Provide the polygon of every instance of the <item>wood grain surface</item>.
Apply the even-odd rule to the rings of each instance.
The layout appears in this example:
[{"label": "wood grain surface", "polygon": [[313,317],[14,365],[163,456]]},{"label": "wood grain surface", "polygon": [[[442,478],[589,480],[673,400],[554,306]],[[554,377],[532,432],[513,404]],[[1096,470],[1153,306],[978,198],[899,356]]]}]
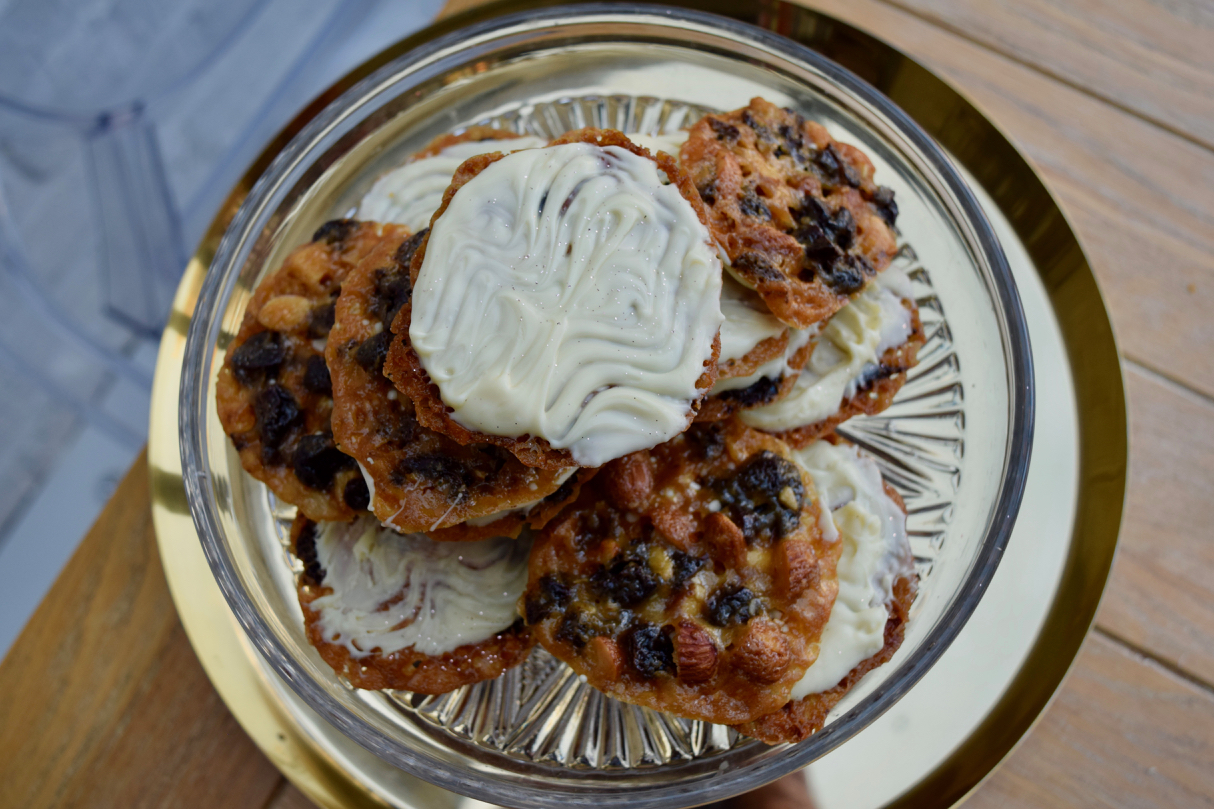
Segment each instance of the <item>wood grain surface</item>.
[{"label": "wood grain surface", "polygon": [[0,666],[0,807],[261,807],[279,786],[282,777],[238,726],[203,673],[178,619],[162,572],[152,527],[146,457],[140,456]]},{"label": "wood grain surface", "polygon": [[[1052,707],[1009,759],[966,803],[975,807],[1214,807],[1214,360],[1214,182],[1214,8],[1200,0],[814,0],[808,4],[873,33],[932,69],[972,99],[1034,163],[1057,196],[1078,232],[1104,291],[1123,353],[1131,422],[1131,469],[1121,547],[1096,625]],[[303,809],[310,803],[278,774],[231,719],[198,666],[169,599],[152,538],[145,464],[138,461],[0,667],[0,807],[102,806]],[[477,0],[453,0],[448,10],[475,5]]]},{"label": "wood grain surface", "polygon": [[894,4],[987,49],[1000,52],[1034,70],[1207,147],[1214,147],[1214,50],[1209,46],[1214,35],[1214,6],[1203,0],[1070,0],[1066,2],[1034,0],[893,0]]}]

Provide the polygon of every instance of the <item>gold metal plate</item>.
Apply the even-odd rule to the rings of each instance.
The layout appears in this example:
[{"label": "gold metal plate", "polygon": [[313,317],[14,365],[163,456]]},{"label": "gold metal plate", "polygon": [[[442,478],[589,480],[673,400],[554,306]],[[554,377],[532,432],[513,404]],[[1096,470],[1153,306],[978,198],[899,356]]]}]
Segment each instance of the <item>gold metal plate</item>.
[{"label": "gold metal plate", "polygon": [[[778,32],[833,58],[887,94],[945,147],[968,173],[1009,253],[1030,321],[1038,378],[1066,388],[1052,409],[1040,401],[1037,440],[1020,526],[1035,520],[1057,548],[1053,569],[1040,570],[1012,615],[1024,643],[990,687],[978,688],[963,656],[982,640],[984,606],[991,613],[1000,581],[1011,582],[1033,568],[1034,554],[1026,542],[1012,543],[987,599],[957,642],[920,686],[860,736],[807,768],[811,786],[823,805],[945,805],[961,799],[995,768],[1043,710],[1075,656],[1092,619],[1111,563],[1120,521],[1127,461],[1125,407],[1116,347],[1099,291],[1075,236],[1043,184],[1002,134],[959,94],[916,63],[873,38],[821,14],[780,2],[750,4],[715,3],[708,9]],[[205,270],[229,220],[269,161],[323,106],[372,70],[418,45],[468,23],[519,10],[556,4],[523,0],[482,8],[440,23],[388,49],[342,79],[307,108],[268,147],[234,191],[189,264],[162,341],[155,382],[149,448],[156,530],[169,585],[185,628],[212,682],[245,730],[291,781],[321,806],[471,806],[469,802],[394,769],[347,740],[312,712],[266,667],[231,614],[203,556],[184,495],[178,440],[178,393],[185,336]],[[959,737],[916,738],[921,758],[904,757],[906,767],[856,793],[848,771],[883,745],[904,746],[915,731],[913,712],[930,713],[932,690],[963,688],[975,713],[973,719],[935,718]],[[1034,481],[1044,500],[1033,500]],[[1069,529],[1070,545],[1059,542]]]}]

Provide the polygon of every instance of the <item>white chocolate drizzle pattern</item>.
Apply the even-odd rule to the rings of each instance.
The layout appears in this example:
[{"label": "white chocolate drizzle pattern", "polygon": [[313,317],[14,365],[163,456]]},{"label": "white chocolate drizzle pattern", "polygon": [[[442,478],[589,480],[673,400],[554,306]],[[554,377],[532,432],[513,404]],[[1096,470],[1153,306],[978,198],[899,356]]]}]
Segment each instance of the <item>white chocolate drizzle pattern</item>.
[{"label": "white chocolate drizzle pattern", "polygon": [[374,518],[362,517],[350,523],[319,523],[316,530],[317,559],[324,572],[323,584],[334,592],[315,599],[309,606],[320,614],[320,624],[325,640],[346,646],[353,658],[364,657],[376,649],[386,655],[409,647],[433,657],[489,638],[511,626],[518,618],[516,606],[526,584],[530,538],[510,539],[501,537],[472,542],[437,542],[421,534],[400,534],[380,526]]},{"label": "white chocolate drizzle pattern", "polygon": [[433,226],[414,292],[410,342],[456,422],[470,429],[501,436],[537,436],[570,453],[579,466],[595,467],[627,453],[656,445],[684,431],[700,393],[696,387],[723,321],[720,309],[721,267],[706,230],[692,207],[651,161],[618,147],[575,143],[512,153],[489,166],[459,189]]}]

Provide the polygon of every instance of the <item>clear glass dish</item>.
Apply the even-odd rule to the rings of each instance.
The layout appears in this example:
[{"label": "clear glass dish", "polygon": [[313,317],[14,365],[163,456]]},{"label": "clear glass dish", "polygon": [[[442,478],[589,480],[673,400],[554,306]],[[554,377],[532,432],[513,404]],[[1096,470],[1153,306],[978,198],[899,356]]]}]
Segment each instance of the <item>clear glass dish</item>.
[{"label": "clear glass dish", "polygon": [[[499,18],[438,39],[385,65],[328,106],[291,141],[256,184],[225,234],[205,281],[189,331],[181,388],[180,435],[187,494],[208,561],[229,604],[254,645],[304,701],[348,736],[391,763],[447,789],[497,804],[521,806],[689,806],[754,789],[823,755],[861,730],[905,694],[942,654],[974,609],[998,565],[1020,503],[1032,433],[1033,389],[1030,347],[1018,296],[1000,245],[970,191],[942,150],[887,98],[837,65],[791,41],[721,17],[655,6],[588,5]],[[542,651],[502,678],[439,697],[355,691],[341,682],[305,640],[283,528],[292,513],[245,473],[215,414],[215,376],[257,282],[325,220],[349,214],[373,180],[439,134],[478,122],[547,136],[587,124],[650,134],[675,130],[707,111],[742,107],[754,95],[797,108],[873,158],[879,182],[896,189],[902,262],[910,270],[928,338],[918,366],[888,412],[845,424],[846,435],[876,454],[888,479],[904,497],[921,586],[903,646],[893,660],[864,679],[835,710],[824,729],[800,745],[768,747],[724,728],[670,717],[607,700]]]}]

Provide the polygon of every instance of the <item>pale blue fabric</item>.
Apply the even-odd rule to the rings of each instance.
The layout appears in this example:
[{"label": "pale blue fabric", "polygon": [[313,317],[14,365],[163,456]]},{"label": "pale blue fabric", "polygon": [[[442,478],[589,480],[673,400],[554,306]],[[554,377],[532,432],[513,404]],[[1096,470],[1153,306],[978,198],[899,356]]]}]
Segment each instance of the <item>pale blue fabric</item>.
[{"label": "pale blue fabric", "polygon": [[[229,190],[263,146],[313,96],[360,61],[432,21],[442,0],[240,0],[225,18],[219,0],[198,4],[137,0],[0,0],[0,71],[0,426],[0,565],[10,585],[0,590],[0,656],[6,651],[146,438],[147,401],[157,341],[107,311],[100,225],[89,191],[88,142],[100,107],[135,100],[153,138],[165,194],[182,255],[189,254]],[[12,38],[18,22],[40,12],[56,18],[57,40],[44,48]],[[190,49],[211,57],[192,67]],[[207,37],[224,41],[206,49]]]}]

